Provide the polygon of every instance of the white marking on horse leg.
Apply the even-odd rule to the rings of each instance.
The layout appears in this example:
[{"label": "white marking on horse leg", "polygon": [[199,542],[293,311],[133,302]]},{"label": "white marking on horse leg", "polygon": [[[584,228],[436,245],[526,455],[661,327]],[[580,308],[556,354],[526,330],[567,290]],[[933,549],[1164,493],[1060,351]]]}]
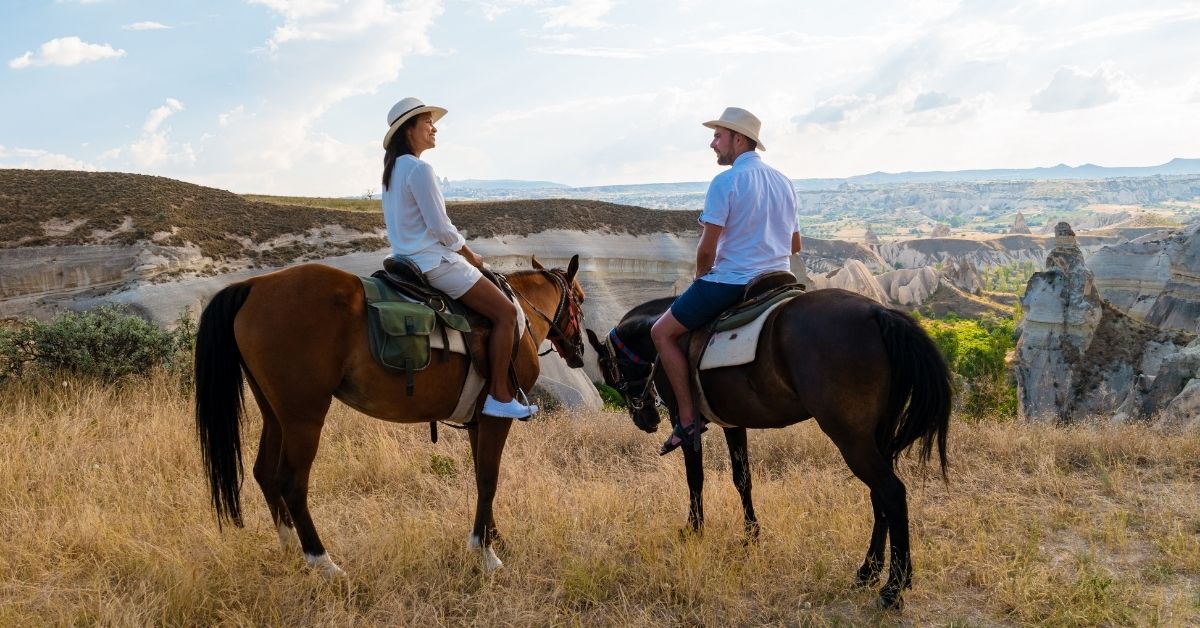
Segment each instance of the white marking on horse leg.
[{"label": "white marking on horse leg", "polygon": [[503,567],[503,563],[498,557],[490,546],[484,547],[481,538],[475,534],[471,534],[468,540],[468,549],[473,550],[482,550],[483,570],[486,573],[494,571]]},{"label": "white marking on horse leg", "polygon": [[296,530],[292,527],[280,523],[277,527],[277,533],[281,548],[285,552],[291,551],[301,546]]},{"label": "white marking on horse leg", "polygon": [[314,556],[306,553],[305,556],[306,561],[310,568],[320,571],[323,576],[330,579],[345,576],[345,572],[335,563],[329,557],[326,552],[318,556]]},{"label": "white marking on horse leg", "polygon": [[483,570],[486,574],[497,570],[503,567],[503,562],[498,557],[490,546],[483,548]]}]

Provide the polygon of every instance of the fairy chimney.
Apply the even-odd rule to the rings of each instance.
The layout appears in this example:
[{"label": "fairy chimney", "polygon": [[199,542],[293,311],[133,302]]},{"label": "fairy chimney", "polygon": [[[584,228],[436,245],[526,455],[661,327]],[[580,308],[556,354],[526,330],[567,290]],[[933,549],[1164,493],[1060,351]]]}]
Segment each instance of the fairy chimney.
[{"label": "fairy chimney", "polygon": [[1009,231],[1010,234],[1031,234],[1031,231],[1027,225],[1024,217],[1021,212],[1017,212],[1012,226]]}]

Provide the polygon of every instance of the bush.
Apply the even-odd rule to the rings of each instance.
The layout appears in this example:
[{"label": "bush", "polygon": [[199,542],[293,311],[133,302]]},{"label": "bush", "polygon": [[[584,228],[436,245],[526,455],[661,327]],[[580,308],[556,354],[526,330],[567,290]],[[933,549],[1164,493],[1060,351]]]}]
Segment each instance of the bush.
[{"label": "bush", "polygon": [[625,402],[619,391],[603,382],[593,382],[603,400],[604,408],[610,410],[620,410],[626,407]]},{"label": "bush", "polygon": [[27,375],[67,374],[112,383],[129,376],[145,375],[157,368],[163,368],[182,378],[190,374],[195,335],[195,326],[185,312],[181,317],[179,326],[173,331],[166,331],[118,306],[104,306],[83,312],[65,312],[49,322],[30,321],[0,332],[0,380]]},{"label": "bush", "polygon": [[921,323],[938,347],[955,376],[955,386],[960,410],[965,416],[976,418],[992,416],[1000,418],[1012,418],[1016,416],[1017,403],[1015,386],[1010,380],[1006,356],[1015,346],[1016,317],[1004,318],[986,316],[978,320],[962,319],[952,315],[942,320],[921,319]]}]

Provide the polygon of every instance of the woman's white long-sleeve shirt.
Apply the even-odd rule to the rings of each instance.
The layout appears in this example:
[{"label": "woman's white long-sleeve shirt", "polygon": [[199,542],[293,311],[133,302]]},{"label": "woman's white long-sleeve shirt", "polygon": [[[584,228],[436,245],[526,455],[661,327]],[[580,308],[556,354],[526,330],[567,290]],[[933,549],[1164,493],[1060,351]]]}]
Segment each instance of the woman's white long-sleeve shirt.
[{"label": "woman's white long-sleeve shirt", "polygon": [[396,159],[388,188],[382,193],[382,203],[388,237],[393,254],[409,256],[424,272],[433,269],[444,259],[450,261],[465,260],[457,251],[464,245],[465,239],[448,217],[444,200],[437,177],[429,164],[411,155],[403,155]]}]

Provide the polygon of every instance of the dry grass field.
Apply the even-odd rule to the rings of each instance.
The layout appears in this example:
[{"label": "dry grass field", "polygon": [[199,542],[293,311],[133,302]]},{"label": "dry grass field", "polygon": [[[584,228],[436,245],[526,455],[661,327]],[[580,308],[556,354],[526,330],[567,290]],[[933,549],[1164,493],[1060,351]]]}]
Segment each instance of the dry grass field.
[{"label": "dry grass field", "polygon": [[[193,432],[189,397],[163,378],[114,390],[67,381],[49,385],[0,385],[0,594],[0,626],[73,625],[731,625],[1196,625],[1200,617],[1200,437],[1139,427],[1052,428],[1010,424],[956,422],[951,432],[951,484],[907,466],[916,576],[903,613],[876,613],[873,592],[849,588],[870,530],[868,496],[814,424],[749,436],[755,491],[764,534],[759,546],[742,548],[740,511],[720,436],[707,435],[707,532],[701,539],[679,540],[686,502],[681,459],[654,455],[660,437],[641,434],[619,412],[549,416],[513,427],[496,505],[506,567],[493,575],[480,574],[478,556],[464,547],[475,502],[468,447],[462,434],[445,429],[440,444],[430,444],[426,427],[389,425],[334,405],[313,474],[311,503],[326,544],[350,578],[339,586],[307,571],[299,554],[282,555],[258,489],[250,478],[244,488],[247,528],[218,530],[210,511]],[[249,462],[258,434],[256,410],[245,427]]]}]

